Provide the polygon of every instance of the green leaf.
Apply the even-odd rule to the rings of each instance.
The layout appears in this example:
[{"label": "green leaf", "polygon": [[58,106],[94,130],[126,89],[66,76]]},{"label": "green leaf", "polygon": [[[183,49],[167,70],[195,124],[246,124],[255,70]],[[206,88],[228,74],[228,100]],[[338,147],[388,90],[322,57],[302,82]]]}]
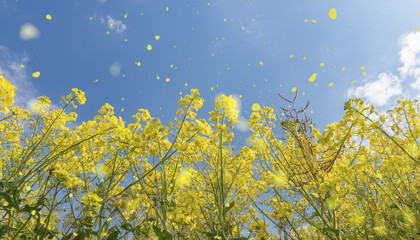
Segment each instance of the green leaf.
[{"label": "green leaf", "polygon": [[200,231],[200,230],[198,231],[206,235],[207,239],[210,240],[215,240],[219,238],[215,238],[217,237],[215,236],[223,238],[221,239],[223,240],[227,240],[224,235],[222,231],[214,232],[216,231],[210,232]]},{"label": "green leaf", "polygon": [[332,233],[337,234],[339,233],[339,230],[335,228],[329,227],[322,229],[322,233],[323,232],[328,235],[328,234],[332,232]]},{"label": "green leaf", "polygon": [[68,240],[72,237],[73,233],[71,233],[67,235],[62,238],[61,240]]},{"label": "green leaf", "polygon": [[311,220],[314,218],[318,216],[320,216],[320,214],[319,213],[315,211],[316,212],[313,212],[309,218]]},{"label": "green leaf", "polygon": [[14,200],[10,195],[9,197],[9,193],[4,192],[0,192],[0,200],[3,199],[8,203],[8,205],[16,209],[17,209],[16,204]]},{"label": "green leaf", "polygon": [[121,228],[128,231],[131,231],[133,227],[132,227],[131,223],[127,221],[123,221],[121,224]]},{"label": "green leaf", "polygon": [[18,237],[22,240],[29,240],[30,238],[25,234],[23,234]]},{"label": "green leaf", "polygon": [[156,226],[153,226],[154,233],[155,233],[159,240],[171,240],[173,239],[172,234],[167,231],[168,230],[163,230]]},{"label": "green leaf", "polygon": [[77,236],[72,239],[73,240],[85,240],[87,234],[86,233],[84,229],[80,229],[77,233]]},{"label": "green leaf", "polygon": [[106,239],[107,240],[117,240],[120,232],[118,228],[112,228],[112,229],[109,235]]},{"label": "green leaf", "polygon": [[343,240],[357,240],[358,238],[351,236],[345,236],[344,235]]},{"label": "green leaf", "polygon": [[239,237],[235,238],[230,239],[232,240],[247,240],[250,238],[242,237]]},{"label": "green leaf", "polygon": [[16,230],[16,228],[11,227],[6,224],[2,224],[1,226],[0,224],[0,238],[3,238],[4,237],[6,233],[11,232],[14,230]]}]

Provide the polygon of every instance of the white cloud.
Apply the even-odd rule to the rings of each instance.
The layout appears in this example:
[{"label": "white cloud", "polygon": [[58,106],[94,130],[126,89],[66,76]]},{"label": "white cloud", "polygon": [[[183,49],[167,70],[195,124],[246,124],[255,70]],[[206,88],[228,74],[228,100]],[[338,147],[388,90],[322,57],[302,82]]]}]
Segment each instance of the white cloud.
[{"label": "white cloud", "polygon": [[105,23],[106,22],[107,26],[108,29],[116,32],[120,34],[124,33],[125,32],[127,27],[126,26],[121,20],[115,19],[108,15],[106,21],[102,18],[100,19],[101,23]]},{"label": "white cloud", "polygon": [[[362,86],[355,88],[351,88],[348,92],[348,97],[358,97],[365,98],[372,103],[379,106],[386,105],[389,99],[395,96],[401,95],[403,93],[402,84],[403,81],[412,81],[410,87],[415,90],[420,90],[420,32],[413,32],[403,36],[400,38],[401,49],[399,53],[402,66],[398,68],[399,75],[394,75],[393,73],[387,72],[379,73],[377,81],[369,82]],[[419,94],[414,98],[419,98],[420,94]]]},{"label": "white cloud", "polygon": [[389,72],[379,73],[378,79],[372,82],[369,82],[362,86],[355,88],[350,89],[348,93],[349,97],[364,98],[369,102],[375,105],[380,106],[387,104],[388,100],[394,96],[398,95],[402,93],[401,83],[398,77]]},{"label": "white cloud", "polygon": [[15,90],[16,95],[14,98],[15,104],[24,108],[30,108],[32,100],[36,98],[38,92],[32,82],[28,79],[28,75],[25,68],[23,68],[19,65],[24,65],[24,67],[29,60],[27,56],[20,57],[16,54],[4,46],[0,45],[0,70],[1,74],[6,74],[5,78],[10,81],[13,85],[17,87],[16,92]]},{"label": "white cloud", "polygon": [[420,60],[418,56],[417,55],[419,54],[420,50],[420,32],[414,32],[416,33],[411,33],[407,35],[402,38],[402,48],[400,52],[400,60],[402,64],[403,62],[403,66],[398,69],[399,70],[402,77],[411,76],[418,76],[420,73],[418,69],[420,65]]},{"label": "white cloud", "polygon": [[409,77],[413,77],[416,81],[409,85],[416,90],[420,90],[420,59],[419,55],[420,51],[420,32],[415,32],[407,35],[402,38],[402,48],[400,52],[400,60],[403,66],[398,69],[400,73],[403,78]]},{"label": "white cloud", "polygon": [[115,63],[111,65],[109,70],[111,75],[115,77],[117,77],[120,73],[121,69],[121,65],[120,64],[116,62],[117,63]]},{"label": "white cloud", "polygon": [[26,23],[22,25],[20,29],[20,38],[24,40],[29,40],[34,39],[39,37],[40,33],[37,27],[30,23]]},{"label": "white cloud", "polygon": [[262,36],[262,31],[261,24],[259,22],[255,21],[251,21],[248,25],[249,26],[244,27],[245,29],[245,33],[250,34],[248,35],[253,35],[256,37],[254,38],[260,39]]}]

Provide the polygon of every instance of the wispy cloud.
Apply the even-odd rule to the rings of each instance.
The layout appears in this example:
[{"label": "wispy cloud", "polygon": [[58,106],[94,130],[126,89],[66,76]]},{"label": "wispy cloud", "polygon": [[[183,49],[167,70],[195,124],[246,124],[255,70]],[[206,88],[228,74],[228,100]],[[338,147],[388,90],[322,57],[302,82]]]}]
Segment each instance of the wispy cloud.
[{"label": "wispy cloud", "polygon": [[106,21],[104,18],[99,19],[101,20],[101,23],[106,23],[109,30],[114,31],[120,34],[124,33],[126,31],[127,27],[122,21],[114,18],[109,15],[106,17]]},{"label": "wispy cloud", "polygon": [[[365,98],[368,102],[378,106],[386,105],[392,97],[403,94],[402,82],[407,81],[411,81],[410,87],[416,90],[420,90],[420,32],[413,32],[406,35],[401,38],[401,49],[399,53],[402,66],[398,70],[399,74],[394,74],[388,71],[380,73],[375,81],[366,83],[365,85],[358,87],[349,89],[348,93],[348,97],[356,97]],[[416,98],[420,96],[419,94]]]},{"label": "wispy cloud", "polygon": [[402,91],[400,80],[398,77],[389,72],[384,73],[380,73],[377,80],[367,83],[363,86],[358,87],[354,89],[349,89],[348,95],[353,97],[360,98],[366,98],[368,102],[375,104],[373,105],[382,106],[387,104],[388,100],[394,96],[401,95]]},{"label": "wispy cloud", "polygon": [[250,35],[254,35],[256,37],[254,38],[260,39],[262,36],[262,31],[261,24],[256,20],[252,20],[248,25],[244,27],[245,33],[246,33]]},{"label": "wispy cloud", "polygon": [[38,92],[32,82],[28,78],[28,74],[25,68],[22,68],[21,65],[26,66],[29,60],[29,59],[26,55],[22,56],[19,56],[6,47],[1,45],[0,46],[0,70],[1,74],[6,74],[6,79],[10,81],[13,85],[17,87],[16,92],[15,90],[16,95],[14,99],[15,100],[15,104],[24,108],[30,109],[36,99]]}]

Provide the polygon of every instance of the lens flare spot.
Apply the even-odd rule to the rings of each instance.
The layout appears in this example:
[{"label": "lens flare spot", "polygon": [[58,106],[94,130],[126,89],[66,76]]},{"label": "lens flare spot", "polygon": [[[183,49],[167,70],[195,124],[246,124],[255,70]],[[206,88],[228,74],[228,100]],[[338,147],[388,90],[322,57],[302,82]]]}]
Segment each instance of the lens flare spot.
[{"label": "lens flare spot", "polygon": [[252,110],[254,111],[258,111],[262,108],[261,107],[258,103],[254,103],[252,106]]}]

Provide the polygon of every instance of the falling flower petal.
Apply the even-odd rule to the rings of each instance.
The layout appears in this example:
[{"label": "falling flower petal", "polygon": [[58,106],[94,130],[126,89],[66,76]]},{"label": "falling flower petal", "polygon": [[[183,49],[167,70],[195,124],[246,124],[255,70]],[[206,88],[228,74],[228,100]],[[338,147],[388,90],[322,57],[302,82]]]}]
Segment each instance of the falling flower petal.
[{"label": "falling flower petal", "polygon": [[331,19],[336,19],[337,15],[336,9],[335,8],[331,8],[333,9],[330,9],[329,14],[328,14]]},{"label": "falling flower petal", "polygon": [[35,72],[31,75],[35,78],[38,78],[40,76],[40,72],[38,70],[37,72]]},{"label": "falling flower petal", "polygon": [[308,80],[310,82],[314,82],[316,80],[317,74],[318,73],[313,73]]}]

